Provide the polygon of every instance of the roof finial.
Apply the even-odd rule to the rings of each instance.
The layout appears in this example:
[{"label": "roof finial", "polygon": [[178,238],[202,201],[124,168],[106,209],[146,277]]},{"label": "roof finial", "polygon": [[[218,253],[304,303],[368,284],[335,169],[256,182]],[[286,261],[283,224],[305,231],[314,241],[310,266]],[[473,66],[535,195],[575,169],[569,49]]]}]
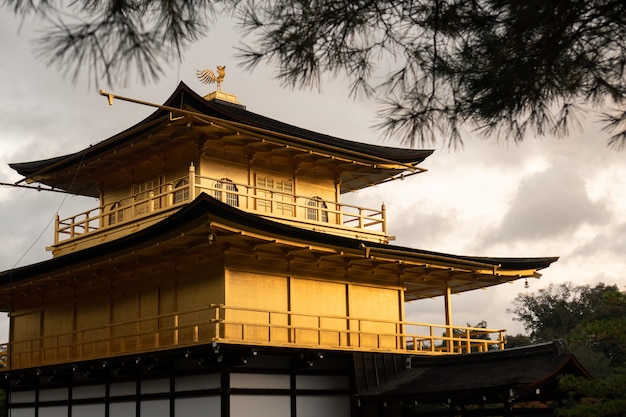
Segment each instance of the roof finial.
[{"label": "roof finial", "polygon": [[221,85],[223,80],[225,76],[225,66],[217,66],[218,75],[216,76],[214,72],[211,69],[197,70],[197,76],[200,81],[206,84],[210,84],[214,82],[217,84],[217,91],[221,91]]}]

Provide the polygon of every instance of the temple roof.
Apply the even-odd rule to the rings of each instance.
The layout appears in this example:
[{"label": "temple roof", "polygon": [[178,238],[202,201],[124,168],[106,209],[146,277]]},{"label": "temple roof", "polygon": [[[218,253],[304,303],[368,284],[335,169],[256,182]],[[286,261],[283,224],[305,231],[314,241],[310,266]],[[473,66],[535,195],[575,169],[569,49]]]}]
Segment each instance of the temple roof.
[{"label": "temple roof", "polygon": [[[211,242],[212,250],[238,250],[273,262],[282,261],[288,255],[293,269],[302,268],[305,272],[313,264],[331,274],[336,273],[343,279],[353,271],[359,274],[365,272],[383,282],[397,283],[399,276],[406,286],[405,297],[409,300],[444,295],[446,282],[453,294],[513,281],[528,276],[537,276],[537,271],[547,267],[558,259],[557,257],[523,258],[499,258],[455,255],[385,244],[380,244],[303,229],[266,219],[225,204],[203,193],[193,201],[169,217],[149,227],[118,239],[41,262],[0,273],[0,309],[7,311],[11,293],[17,289],[24,292],[45,291],[46,286],[54,287],[57,279],[90,279],[97,275],[103,275],[116,265],[168,262],[164,255],[181,258],[194,255],[186,249]],[[72,274],[66,272],[71,266]]]},{"label": "temple roof", "polygon": [[[455,402],[464,402],[472,399],[480,403],[496,398],[503,400],[508,398],[513,399],[539,400],[550,391],[558,390],[558,376],[568,374],[593,378],[567,349],[561,340],[548,343],[509,349],[462,355],[430,356],[418,356],[410,359],[410,369],[404,369],[377,385],[369,383],[362,377],[358,378],[359,392],[360,397],[383,398],[434,403],[438,402],[445,403],[451,400]],[[372,367],[375,361],[356,360],[357,368]],[[357,370],[357,374],[364,375],[365,369]]]},{"label": "temple roof", "polygon": [[[169,147],[180,146],[182,142],[193,143],[196,148],[199,141],[206,141],[213,135],[234,146],[258,146],[262,142],[264,147],[273,146],[283,151],[297,152],[301,160],[313,163],[319,159],[343,161],[342,171],[347,172],[359,167],[370,166],[369,170],[357,173],[353,172],[342,180],[342,192],[350,191],[381,182],[390,177],[415,170],[433,151],[382,146],[351,141],[304,129],[251,112],[240,106],[216,99],[208,101],[181,82],[172,95],[154,113],[135,125],[109,138],[78,152],[43,160],[9,164],[29,181],[42,183],[57,189],[68,190],[75,194],[98,196],[96,170],[108,168],[112,173],[117,169],[113,165],[121,165],[125,158],[132,158],[143,152]],[[356,179],[363,176],[368,176],[367,183]],[[75,176],[77,166],[82,171],[80,176]],[[190,128],[198,128],[197,132],[190,132]],[[172,137],[177,138],[174,144]]]}]

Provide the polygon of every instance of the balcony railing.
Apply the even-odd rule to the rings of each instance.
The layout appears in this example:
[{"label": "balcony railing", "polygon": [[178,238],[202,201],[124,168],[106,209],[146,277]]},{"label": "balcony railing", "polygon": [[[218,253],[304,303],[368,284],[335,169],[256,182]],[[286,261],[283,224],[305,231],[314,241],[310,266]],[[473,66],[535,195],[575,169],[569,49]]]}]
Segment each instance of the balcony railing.
[{"label": "balcony railing", "polygon": [[218,342],[222,343],[331,350],[368,351],[411,354],[438,355],[480,352],[495,349],[504,349],[504,330],[407,322],[397,322],[336,316],[317,316],[284,311],[271,311],[232,307],[221,305],[212,305],[208,308],[172,314],[167,314],[28,340],[15,341],[11,346],[0,344],[0,370],[16,369],[103,358]]},{"label": "balcony railing", "polygon": [[191,165],[189,175],[123,199],[107,206],[100,206],[63,219],[57,217],[55,225],[55,245],[65,240],[84,236],[108,228],[115,227],[186,204],[202,192],[247,212],[251,212],[280,221],[284,221],[306,225],[310,228],[345,235],[364,237],[369,236],[378,241],[386,241],[387,237],[386,215],[384,205],[379,209],[371,209],[332,201],[233,182],[222,179],[198,176]]}]

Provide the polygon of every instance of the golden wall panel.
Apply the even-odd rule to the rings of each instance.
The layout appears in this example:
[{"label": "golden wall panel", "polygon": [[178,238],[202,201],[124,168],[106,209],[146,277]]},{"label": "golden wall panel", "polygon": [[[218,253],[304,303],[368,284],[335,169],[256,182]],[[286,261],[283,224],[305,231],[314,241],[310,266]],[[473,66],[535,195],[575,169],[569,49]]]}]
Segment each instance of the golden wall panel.
[{"label": "golden wall panel", "polygon": [[215,325],[209,323],[215,316],[209,309],[212,304],[223,304],[225,300],[225,287],[222,257],[216,257],[187,264],[171,264],[171,268],[143,268],[139,271],[124,271],[109,277],[99,276],[92,280],[74,281],[60,297],[21,299],[20,309],[12,314],[13,325],[12,366],[18,367],[39,365],[124,354],[211,340],[215,335]]},{"label": "golden wall panel", "polygon": [[[350,316],[360,319],[358,323],[354,320],[351,321],[351,329],[359,332],[358,346],[369,348],[377,348],[395,349],[402,343],[401,338],[395,336],[400,330],[394,322],[401,320],[400,290],[356,285],[349,285]],[[393,323],[382,322],[388,321]]]},{"label": "golden wall panel", "polygon": [[[57,308],[44,310],[42,330],[43,334],[42,343],[44,350],[44,361],[49,362],[67,361],[72,359],[72,352],[71,348],[73,340],[73,322],[74,312],[73,305],[58,306]],[[55,349],[56,346],[63,346],[59,349]]]},{"label": "golden wall panel", "polygon": [[292,325],[301,328],[321,329],[319,330],[296,330],[295,335],[297,343],[337,346],[346,346],[348,338],[347,329],[347,320],[341,317],[347,317],[346,292],[345,284],[321,281],[299,279],[293,278],[291,282],[291,299]]},{"label": "golden wall panel", "polygon": [[174,329],[175,321],[173,313],[176,311],[176,284],[162,285],[159,290],[159,309],[162,317],[159,320],[159,343],[162,345],[171,345],[175,343],[176,339],[176,333]]},{"label": "golden wall panel", "polygon": [[139,324],[139,335],[138,342],[140,345],[139,349],[149,349],[157,347],[156,344],[156,334],[158,331],[159,300],[158,295],[159,295],[158,288],[143,287],[140,292],[139,297],[139,312],[141,320]]},{"label": "golden wall panel", "polygon": [[[202,179],[199,185],[208,188],[213,187],[214,180],[217,179],[227,178],[237,185],[238,187],[242,184],[248,184],[248,170],[246,165],[229,163],[215,159],[206,157],[201,160],[200,168],[197,173],[197,174],[201,175]],[[245,190],[239,190],[244,193],[245,193]]]},{"label": "golden wall panel", "polygon": [[111,302],[112,308],[111,319],[113,325],[111,331],[111,348],[114,353],[122,353],[128,350],[136,347],[136,339],[134,335],[137,331],[137,324],[132,322],[138,317],[139,305],[137,293],[120,293],[113,295]]},{"label": "golden wall panel", "polygon": [[[178,338],[178,344],[194,343],[200,340],[206,340],[214,336],[214,328],[210,324],[211,316],[205,311],[193,311],[201,309],[205,310],[212,304],[219,304],[224,302],[224,287],[222,270],[214,267],[197,267],[192,270],[181,271],[177,280],[176,297],[179,315],[171,316],[172,323],[180,328],[177,333],[171,337]],[[166,333],[165,338],[169,337]]]},{"label": "golden wall panel", "polygon": [[[252,341],[282,343],[288,342],[288,331],[284,326],[288,326],[288,317],[286,313],[289,308],[287,278],[278,276],[265,276],[248,272],[228,270],[227,274],[226,303],[229,307],[238,307],[246,310],[229,309],[226,313],[225,320],[230,323],[226,328],[224,337]],[[277,327],[270,328],[270,324]]]},{"label": "golden wall panel", "polygon": [[159,306],[161,314],[173,313],[176,308],[176,288],[175,284],[168,284],[160,287]]},{"label": "golden wall panel", "polygon": [[[133,292],[134,293],[121,293],[113,294],[111,302],[112,308],[111,316],[112,323],[123,323],[134,319],[138,316],[139,306],[138,294]],[[114,327],[116,328],[115,333],[122,334],[127,334],[123,329],[123,325]]]},{"label": "golden wall panel", "polygon": [[30,340],[38,338],[40,335],[41,319],[41,315],[39,311],[35,311],[27,313],[13,316],[12,319],[14,322],[12,327],[13,337],[13,341],[19,342],[20,341]]},{"label": "golden wall panel", "polygon": [[[298,176],[297,181],[297,194],[307,197],[311,197],[315,196],[328,201],[336,201],[336,196],[333,178],[321,176],[314,177],[302,176]],[[327,208],[333,210],[335,207],[329,207]]]},{"label": "golden wall panel", "polygon": [[206,307],[208,304],[213,303],[220,299],[220,294],[215,292],[215,283],[211,283],[206,277],[200,276],[195,277],[186,277],[182,278],[177,281],[177,292],[176,297],[178,306],[182,307],[186,310],[191,310]]},{"label": "golden wall panel", "polygon": [[76,305],[76,311],[75,315],[77,352],[78,358],[99,356],[107,354],[109,349],[108,345],[110,317],[110,299],[108,294],[103,294],[100,300],[91,299],[81,302]]}]

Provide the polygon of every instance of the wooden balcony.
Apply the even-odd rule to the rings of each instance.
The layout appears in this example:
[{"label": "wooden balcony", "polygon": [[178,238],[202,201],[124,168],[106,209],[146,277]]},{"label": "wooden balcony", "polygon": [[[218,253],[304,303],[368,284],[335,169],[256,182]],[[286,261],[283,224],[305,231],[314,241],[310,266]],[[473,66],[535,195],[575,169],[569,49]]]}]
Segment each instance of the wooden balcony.
[{"label": "wooden balcony", "polygon": [[191,201],[202,192],[247,212],[258,214],[276,221],[287,223],[314,230],[367,240],[387,243],[391,237],[387,235],[387,230],[384,205],[379,209],[372,209],[289,193],[196,175],[191,165],[189,175],[129,197],[108,206],[100,206],[62,219],[56,216],[54,245],[78,239],[104,231],[111,231],[140,220],[168,213]]},{"label": "wooden balcony", "polygon": [[212,305],[208,308],[173,314],[167,314],[104,326],[78,330],[74,332],[14,342],[10,345],[0,345],[0,371],[119,356],[207,344],[212,342],[243,345],[371,352],[382,352],[421,355],[440,355],[487,351],[493,349],[504,349],[504,330],[407,322],[392,322],[350,317],[305,315],[287,311],[273,311],[246,309],[221,305]]}]

